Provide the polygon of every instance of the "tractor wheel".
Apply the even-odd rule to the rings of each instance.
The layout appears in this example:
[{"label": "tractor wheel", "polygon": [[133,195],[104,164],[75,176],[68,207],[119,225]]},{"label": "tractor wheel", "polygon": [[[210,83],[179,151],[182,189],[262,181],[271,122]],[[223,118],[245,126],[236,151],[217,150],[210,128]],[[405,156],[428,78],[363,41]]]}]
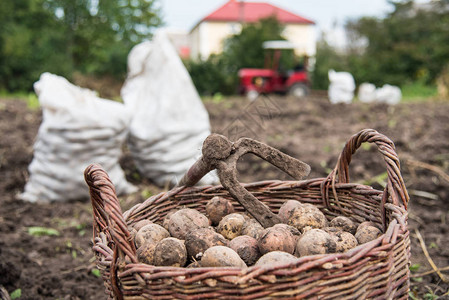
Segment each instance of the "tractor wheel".
[{"label": "tractor wheel", "polygon": [[246,96],[251,102],[255,100],[256,100],[259,95],[259,92],[255,90],[248,90],[246,94]]},{"label": "tractor wheel", "polygon": [[294,97],[297,98],[301,98],[306,96],[307,94],[308,96],[309,91],[308,87],[304,84],[300,83],[294,83],[289,89],[289,95]]}]

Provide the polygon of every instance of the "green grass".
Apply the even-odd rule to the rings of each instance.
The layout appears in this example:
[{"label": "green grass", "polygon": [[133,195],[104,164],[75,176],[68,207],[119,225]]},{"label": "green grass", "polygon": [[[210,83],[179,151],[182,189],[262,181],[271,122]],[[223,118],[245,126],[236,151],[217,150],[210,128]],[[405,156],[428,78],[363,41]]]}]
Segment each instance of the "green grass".
[{"label": "green grass", "polygon": [[21,100],[27,103],[27,107],[32,110],[36,110],[40,107],[37,95],[35,93],[29,92],[18,92],[12,93],[2,90],[0,92],[0,98],[15,100],[16,99]]},{"label": "green grass", "polygon": [[420,82],[416,82],[412,83],[406,84],[401,87],[402,95],[402,100],[400,101],[406,102],[425,101],[435,99],[438,95],[437,87],[433,85],[426,85]]}]

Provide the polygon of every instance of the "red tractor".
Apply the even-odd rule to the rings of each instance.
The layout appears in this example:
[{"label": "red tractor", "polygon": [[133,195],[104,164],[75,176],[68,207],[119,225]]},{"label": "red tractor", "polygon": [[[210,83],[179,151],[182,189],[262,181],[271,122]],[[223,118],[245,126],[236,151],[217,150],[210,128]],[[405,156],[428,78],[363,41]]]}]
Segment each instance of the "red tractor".
[{"label": "red tractor", "polygon": [[[303,97],[308,94],[309,88],[309,83],[307,71],[303,65],[298,65],[292,70],[281,70],[280,63],[282,50],[289,49],[294,49],[294,45],[287,41],[268,41],[263,43],[263,48],[266,49],[265,62],[265,69],[260,69],[248,68],[240,69],[238,74],[240,79],[239,92],[247,96],[250,100],[254,100],[259,94],[276,93],[288,94],[298,98]],[[272,49],[272,51],[267,50]]]}]

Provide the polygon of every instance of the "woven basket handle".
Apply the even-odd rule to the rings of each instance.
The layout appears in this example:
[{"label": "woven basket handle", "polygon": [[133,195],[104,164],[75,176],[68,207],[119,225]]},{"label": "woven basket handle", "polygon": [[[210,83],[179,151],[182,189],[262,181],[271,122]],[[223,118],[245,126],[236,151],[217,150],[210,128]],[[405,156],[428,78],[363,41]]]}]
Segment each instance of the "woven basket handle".
[{"label": "woven basket handle", "polygon": [[327,182],[335,183],[337,175],[339,183],[350,183],[349,172],[349,166],[352,156],[361,145],[363,142],[375,143],[379,151],[382,155],[386,164],[388,177],[382,200],[382,209],[383,209],[390,196],[393,204],[397,206],[401,206],[407,209],[409,198],[400,170],[400,162],[396,152],[394,144],[389,138],[373,129],[364,129],[351,137],[344,147],[344,148],[338,159],[336,166],[333,171],[329,174]]},{"label": "woven basket handle", "polygon": [[[85,180],[89,187],[91,202],[92,202],[94,223],[94,238],[98,236],[102,231],[108,238],[108,240],[112,240],[116,246],[134,262],[137,262],[136,250],[129,231],[125,222],[119,202],[117,198],[114,186],[105,170],[98,164],[90,164],[84,172]],[[112,244],[111,249],[116,248]]]},{"label": "woven basket handle", "polygon": [[213,169],[217,169],[221,184],[226,188],[231,195],[265,228],[270,227],[280,222],[278,216],[274,214],[261,202],[238,182],[237,177],[237,169],[236,165],[239,158],[248,153],[253,153],[298,180],[302,179],[310,173],[310,166],[278,150],[260,142],[247,138],[242,138],[234,143],[230,142],[226,137],[216,134],[211,134],[204,142],[202,150],[203,156],[194,164],[180,181],[179,186],[191,186],[195,184],[205,175]]}]

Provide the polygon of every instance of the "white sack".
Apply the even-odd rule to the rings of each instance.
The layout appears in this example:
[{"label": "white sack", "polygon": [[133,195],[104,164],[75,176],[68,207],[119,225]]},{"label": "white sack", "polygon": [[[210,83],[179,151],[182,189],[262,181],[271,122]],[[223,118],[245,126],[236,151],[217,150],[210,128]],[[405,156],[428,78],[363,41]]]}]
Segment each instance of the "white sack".
[{"label": "white sack", "polygon": [[[203,141],[210,133],[209,116],[199,96],[187,71],[173,46],[164,32],[159,30],[155,35],[152,41],[143,42],[132,49],[128,57],[128,77],[121,91],[123,100],[133,113],[128,143],[132,155],[139,171],[146,177],[161,185],[168,183],[176,184],[189,167],[201,156],[201,149]],[[217,183],[217,176],[212,173],[205,177],[202,183]]]},{"label": "white sack", "polygon": [[386,84],[376,90],[376,101],[393,105],[399,103],[402,97],[401,89],[399,87],[390,85]]},{"label": "white sack", "polygon": [[329,70],[328,75],[329,80],[330,84],[329,86],[328,93],[329,99],[331,103],[351,103],[354,97],[355,83],[353,76],[347,72],[336,72],[333,70]]},{"label": "white sack", "polygon": [[376,101],[376,88],[374,84],[368,83],[363,83],[359,86],[358,93],[358,97],[361,102],[366,103],[371,103]]},{"label": "white sack", "polygon": [[43,202],[77,200],[89,197],[88,188],[84,179],[84,170],[90,163],[98,163],[102,165],[115,185],[117,194],[121,194],[135,192],[136,188],[126,181],[124,174],[118,162],[122,152],[122,146],[125,141],[130,120],[130,115],[123,104],[104,99],[98,98],[93,91],[75,86],[70,83],[64,78],[45,72],[34,85],[43,113],[43,120],[40,126],[34,147],[34,156],[29,168],[30,177],[20,198],[32,202]]}]

